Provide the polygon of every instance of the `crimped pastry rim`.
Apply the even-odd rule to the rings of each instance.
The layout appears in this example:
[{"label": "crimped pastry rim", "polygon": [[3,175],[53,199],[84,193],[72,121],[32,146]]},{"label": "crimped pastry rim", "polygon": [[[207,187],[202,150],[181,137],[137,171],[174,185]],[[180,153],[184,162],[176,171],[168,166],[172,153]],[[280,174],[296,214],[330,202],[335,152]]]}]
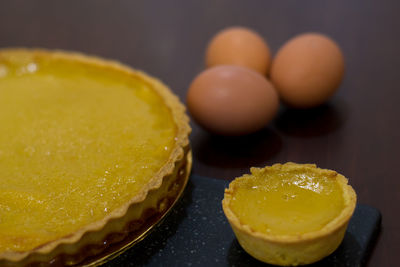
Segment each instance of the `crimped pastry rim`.
[{"label": "crimped pastry rim", "polygon": [[290,235],[268,234],[253,230],[249,225],[241,223],[239,219],[230,207],[230,202],[233,196],[236,185],[235,180],[248,176],[245,175],[238,177],[229,184],[229,188],[225,188],[224,198],[222,201],[223,210],[229,222],[233,225],[240,231],[258,239],[273,243],[286,244],[295,244],[312,241],[318,239],[323,238],[339,230],[348,223],[355,209],[357,197],[355,191],[348,183],[348,179],[335,171],[326,169],[320,169],[314,164],[298,164],[289,162],[285,164],[276,164],[262,168],[251,168],[251,170],[256,170],[267,171],[271,169],[282,168],[286,170],[304,168],[318,172],[322,171],[327,173],[331,177],[337,180],[343,191],[344,207],[339,215],[319,230],[296,235]]},{"label": "crimped pastry rim", "polygon": [[134,69],[126,65],[114,60],[105,59],[97,56],[90,55],[86,55],[82,53],[62,50],[51,50],[39,48],[20,48],[4,48],[0,49],[0,58],[5,54],[26,54],[33,58],[47,58],[67,61],[94,66],[100,69],[107,69],[119,72],[148,84],[156,93],[160,95],[171,112],[177,131],[175,139],[175,144],[167,161],[150,181],[134,196],[127,202],[119,208],[115,209],[102,219],[98,221],[91,223],[66,236],[44,244],[31,250],[23,252],[6,252],[0,253],[0,261],[3,260],[14,262],[20,261],[32,254],[48,254],[60,245],[78,243],[84,234],[90,232],[100,232],[108,222],[125,216],[130,206],[144,201],[149,191],[158,189],[163,182],[163,178],[174,172],[175,164],[185,156],[184,148],[189,146],[189,135],[191,131],[189,124],[189,117],[185,114],[186,109],[177,96],[173,94],[169,88],[159,80],[149,75],[142,71]]}]

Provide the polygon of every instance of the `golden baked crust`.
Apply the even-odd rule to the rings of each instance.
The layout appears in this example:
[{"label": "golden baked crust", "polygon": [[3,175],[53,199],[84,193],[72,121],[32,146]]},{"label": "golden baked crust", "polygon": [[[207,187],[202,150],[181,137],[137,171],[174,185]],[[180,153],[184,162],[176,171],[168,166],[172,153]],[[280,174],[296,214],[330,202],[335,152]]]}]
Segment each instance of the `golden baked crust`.
[{"label": "golden baked crust", "polygon": [[37,247],[30,251],[18,252],[8,252],[0,253],[0,265],[24,265],[41,262],[63,264],[75,264],[80,262],[88,256],[98,253],[110,244],[121,240],[134,230],[138,230],[145,223],[147,216],[164,213],[169,208],[181,189],[185,186],[191,167],[191,155],[188,136],[190,132],[189,120],[185,112],[185,108],[176,96],[172,94],[168,88],[158,80],[149,76],[143,72],[134,70],[117,62],[81,54],[62,51],[50,51],[39,49],[32,50],[20,48],[18,49],[6,49],[0,50],[0,60],[5,55],[12,55],[34,59],[45,58],[75,62],[79,64],[95,66],[100,69],[118,72],[129,77],[133,77],[148,85],[163,98],[166,106],[170,109],[177,129],[174,146],[171,150],[168,160],[140,191],[121,207],[114,210],[101,220],[89,224],[75,232]]},{"label": "golden baked crust", "polygon": [[287,163],[282,165],[278,164],[261,169],[257,168],[251,168],[252,174],[257,173],[278,173],[281,171],[288,172],[295,171],[297,172],[308,171],[336,180],[343,192],[344,207],[336,217],[320,229],[315,231],[298,234],[270,234],[254,230],[252,226],[240,220],[232,209],[231,204],[238,186],[240,186],[239,179],[252,179],[252,175],[245,175],[234,180],[226,190],[222,204],[224,212],[240,244],[249,254],[258,259],[265,262],[285,266],[293,266],[312,263],[332,253],[340,244],[344,236],[349,221],[354,211],[356,203],[356,194],[350,185],[348,185],[348,180],[343,176],[334,171],[317,168],[315,164],[303,164]]}]

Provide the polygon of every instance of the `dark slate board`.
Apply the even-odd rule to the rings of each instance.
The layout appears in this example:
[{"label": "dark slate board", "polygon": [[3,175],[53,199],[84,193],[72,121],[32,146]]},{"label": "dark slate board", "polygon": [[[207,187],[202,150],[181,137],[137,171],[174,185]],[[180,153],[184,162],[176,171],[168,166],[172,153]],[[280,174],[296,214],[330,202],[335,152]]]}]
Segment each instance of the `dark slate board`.
[{"label": "dark slate board", "polygon": [[[219,266],[272,266],[253,259],[241,248],[230,227],[222,211],[221,202],[224,190],[228,185],[228,181],[214,179],[192,175],[187,187],[181,199],[161,224],[157,227],[142,241],[118,257],[102,266]],[[343,242],[334,253],[318,263],[309,266],[321,266],[328,267],[333,266],[348,267],[362,266],[367,259],[380,228],[381,216],[378,210],[369,206],[358,204],[350,223]]]}]

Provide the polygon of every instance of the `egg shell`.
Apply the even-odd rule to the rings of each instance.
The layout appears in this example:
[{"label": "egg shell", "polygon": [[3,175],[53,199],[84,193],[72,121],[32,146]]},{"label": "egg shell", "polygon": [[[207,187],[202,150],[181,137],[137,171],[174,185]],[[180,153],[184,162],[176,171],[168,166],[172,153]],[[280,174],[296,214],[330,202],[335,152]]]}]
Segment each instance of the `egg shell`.
[{"label": "egg shell", "polygon": [[268,72],[271,59],[269,47],[262,37],[256,32],[250,29],[243,27],[231,27],[223,30],[216,34],[211,40],[206,51],[206,66],[210,67],[218,65],[237,65],[247,67],[257,71],[265,76]]},{"label": "egg shell", "polygon": [[338,45],[331,39],[325,35],[314,33],[307,33],[295,37],[286,42],[279,50],[272,63],[270,77],[282,100],[288,105],[299,108],[308,108],[317,106],[328,100],[335,92],[342,80],[344,73],[344,59],[341,51]]},{"label": "egg shell", "polygon": [[189,88],[187,96],[187,103],[189,111],[194,119],[206,129],[214,133],[222,135],[241,135],[254,132],[266,126],[270,120],[274,117],[277,111],[279,103],[278,95],[270,82],[262,75],[250,69],[238,66],[228,65],[223,65],[207,69],[198,75],[192,82]]}]

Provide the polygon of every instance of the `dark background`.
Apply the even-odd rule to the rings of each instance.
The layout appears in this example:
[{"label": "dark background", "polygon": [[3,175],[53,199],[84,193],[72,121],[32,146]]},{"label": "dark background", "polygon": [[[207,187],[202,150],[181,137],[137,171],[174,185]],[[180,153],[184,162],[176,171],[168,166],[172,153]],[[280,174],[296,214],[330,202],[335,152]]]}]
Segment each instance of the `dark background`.
[{"label": "dark background", "polygon": [[359,202],[379,208],[383,215],[382,230],[369,261],[369,266],[397,266],[397,254],[400,250],[400,220],[398,204],[400,200],[399,160],[400,142],[399,108],[400,92],[400,3],[396,1],[368,1],[364,0],[344,1],[270,1],[264,0],[242,1],[238,0],[194,1],[187,0],[161,1],[96,0],[86,1],[28,1],[0,0],[0,47],[44,47],[79,51],[117,60],[144,71],[163,80],[185,102],[186,91],[190,82],[204,67],[204,52],[208,41],[217,31],[227,26],[240,25],[252,28],[265,37],[273,53],[288,39],[299,33],[314,31],[327,34],[337,41],[344,53],[346,64],[345,77],[337,93],[329,103],[318,108],[305,111],[291,110],[282,106],[276,119],[263,130],[253,135],[239,138],[225,138],[209,135],[193,122],[191,139],[194,155],[194,174],[224,179],[231,179],[248,171],[250,166],[263,166],[279,162],[315,163],[320,167],[333,169],[345,175],[357,192]]}]

